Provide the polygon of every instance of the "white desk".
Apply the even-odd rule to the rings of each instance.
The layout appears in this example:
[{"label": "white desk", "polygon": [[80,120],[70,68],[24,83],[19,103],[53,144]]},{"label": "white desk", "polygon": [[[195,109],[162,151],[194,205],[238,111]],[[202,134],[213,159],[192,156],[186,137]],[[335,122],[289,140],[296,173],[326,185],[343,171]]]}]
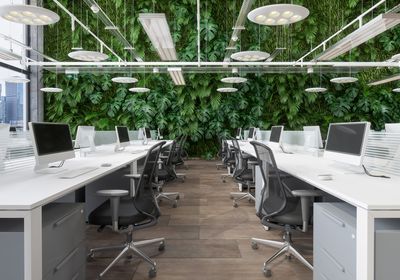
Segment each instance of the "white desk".
[{"label": "white desk", "polygon": [[[1,174],[0,195],[0,218],[24,218],[24,280],[42,280],[42,206],[54,201],[88,184],[125,166],[130,165],[131,173],[137,173],[137,161],[146,156],[148,148],[161,141],[151,141],[145,146],[138,143],[127,147],[124,151],[118,152],[114,152],[114,145],[106,145],[97,147],[96,152],[85,157],[79,157],[79,151],[77,154],[77,158],[65,161],[63,168],[70,169],[82,168],[89,166],[97,166],[100,168],[72,179],[59,179],[60,174],[37,174],[32,170],[19,171],[11,174]],[[104,163],[111,163],[111,167],[99,167]],[[141,151],[138,153],[132,153],[132,151]],[[169,140],[166,145],[172,144]]]},{"label": "white desk", "polygon": [[[400,177],[392,176],[392,179],[376,178],[370,177],[364,174],[354,174],[348,173],[345,169],[338,168],[338,163],[319,157],[314,157],[310,155],[300,154],[286,154],[277,150],[274,154],[278,168],[283,171],[292,175],[327,193],[340,199],[352,205],[357,208],[357,280],[374,280],[374,253],[375,219],[382,218],[400,218]],[[255,156],[255,151],[252,145],[248,143],[241,142],[241,147],[242,151]],[[324,181],[319,179],[318,174],[333,174],[333,180],[329,181]]]}]

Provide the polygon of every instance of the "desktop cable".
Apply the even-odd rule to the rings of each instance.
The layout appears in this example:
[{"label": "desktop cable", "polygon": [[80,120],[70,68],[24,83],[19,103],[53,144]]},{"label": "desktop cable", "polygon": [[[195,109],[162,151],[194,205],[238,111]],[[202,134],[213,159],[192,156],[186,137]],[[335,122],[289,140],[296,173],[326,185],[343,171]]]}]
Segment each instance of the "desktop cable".
[{"label": "desktop cable", "polygon": [[371,177],[383,178],[390,179],[391,177],[384,175],[375,175],[370,173],[365,166],[366,165],[362,165],[363,169],[364,169],[365,173],[366,174]]}]

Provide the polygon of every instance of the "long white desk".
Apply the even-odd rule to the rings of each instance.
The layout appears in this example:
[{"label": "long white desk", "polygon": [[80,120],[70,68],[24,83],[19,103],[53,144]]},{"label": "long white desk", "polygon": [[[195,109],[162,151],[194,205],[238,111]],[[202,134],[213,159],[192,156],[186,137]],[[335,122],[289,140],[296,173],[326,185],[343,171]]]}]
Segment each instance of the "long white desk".
[{"label": "long white desk", "polygon": [[[374,256],[375,236],[375,219],[384,218],[400,218],[400,177],[394,176],[390,179],[369,177],[365,174],[357,174],[340,167],[336,162],[319,157],[303,154],[287,154],[277,150],[274,154],[278,168],[283,171],[300,179],[321,190],[350,204],[357,208],[357,280],[374,280],[374,264],[375,260]],[[255,151],[252,145],[247,142],[241,142],[241,147],[242,151],[251,155],[256,156]],[[334,180],[328,181],[323,181],[317,177],[321,174],[332,174]]]},{"label": "long white desk", "polygon": [[[84,157],[80,157],[78,152],[76,158],[65,161],[63,169],[74,169],[92,166],[99,167],[98,169],[71,179],[63,179],[59,178],[60,174],[36,174],[33,169],[20,171],[10,174],[2,174],[0,182],[0,218],[20,218],[24,220],[24,280],[42,280],[42,206],[54,201],[78,189],[123,167],[130,165],[131,173],[137,173],[137,161],[145,157],[149,148],[160,141],[150,141],[148,145],[134,144],[127,147],[124,151],[118,152],[114,152],[114,145],[110,145],[98,146],[95,152]],[[110,167],[101,167],[102,163],[111,163]],[[167,141],[166,145],[170,145],[171,141]]]}]

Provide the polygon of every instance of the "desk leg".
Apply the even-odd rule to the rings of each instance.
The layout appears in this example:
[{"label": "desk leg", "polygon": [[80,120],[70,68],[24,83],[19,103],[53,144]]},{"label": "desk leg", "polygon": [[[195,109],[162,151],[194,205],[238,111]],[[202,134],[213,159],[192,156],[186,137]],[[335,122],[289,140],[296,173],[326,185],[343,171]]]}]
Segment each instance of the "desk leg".
[{"label": "desk leg", "polygon": [[357,264],[356,271],[357,275],[356,280],[374,280],[374,265],[375,267],[374,258],[375,222],[373,214],[369,211],[365,209],[361,208],[357,208],[357,260]]},{"label": "desk leg", "polygon": [[[130,174],[138,174],[137,163],[137,161],[135,161],[130,164]],[[131,190],[130,192],[132,197],[136,196],[135,195],[135,180],[130,180],[130,190]]]}]

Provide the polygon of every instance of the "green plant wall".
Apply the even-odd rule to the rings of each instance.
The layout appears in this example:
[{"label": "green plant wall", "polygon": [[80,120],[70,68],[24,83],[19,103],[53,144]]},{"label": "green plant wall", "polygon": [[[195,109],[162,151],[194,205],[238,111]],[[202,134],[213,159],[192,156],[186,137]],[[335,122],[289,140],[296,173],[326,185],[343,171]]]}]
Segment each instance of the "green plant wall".
[{"label": "green plant wall", "polygon": [[[128,86],[111,82],[114,73],[84,73],[73,76],[44,71],[44,85],[51,86],[56,84],[65,90],[60,94],[47,94],[45,98],[45,116],[48,121],[69,122],[73,130],[80,124],[93,125],[100,130],[112,129],[116,125],[126,125],[133,129],[145,126],[163,129],[170,138],[180,134],[189,134],[191,155],[212,158],[216,153],[219,143],[217,138],[232,134],[236,128],[254,126],[266,129],[275,124],[283,124],[289,129],[301,129],[303,125],[320,125],[325,132],[330,122],[369,120],[374,129],[381,129],[386,122],[400,122],[400,96],[392,92],[395,83],[374,87],[367,86],[368,81],[396,73],[399,69],[372,69],[358,72],[359,83],[349,85],[333,85],[329,80],[339,74],[320,74],[320,69],[314,68],[314,74],[287,74],[283,68],[280,74],[268,74],[254,73],[245,75],[249,81],[239,86],[239,91],[233,94],[219,93],[215,90],[223,84],[219,81],[227,74],[201,74],[185,73],[186,86],[182,87],[174,85],[169,75],[138,72],[129,74],[139,79],[138,85],[152,88],[149,94],[134,94],[128,91]],[[374,1],[346,0],[305,0],[292,2],[308,7],[311,13],[306,20],[287,27],[269,28],[246,21],[246,28],[238,42],[238,50],[263,50],[271,53],[277,47],[286,47],[287,51],[277,57],[277,61],[295,61],[316,45],[373,5]],[[167,1],[137,0],[97,0],[99,4],[130,41],[144,60],[154,61],[159,59],[138,20],[139,12],[162,12],[166,13],[179,58],[183,61],[197,61],[196,0]],[[201,61],[222,61],[242,0],[201,0]],[[72,48],[80,45],[87,50],[99,50],[98,44],[90,35],[78,28],[72,33],[70,18],[50,0],[45,0],[45,5],[58,13],[61,17],[60,23],[45,28],[45,53],[60,61],[70,60],[67,55]],[[394,28],[336,60],[343,61],[383,61],[400,51],[400,28]],[[119,42],[108,33],[82,0],[67,1],[63,0],[64,4],[95,33],[125,59],[132,60]],[[322,94],[310,94],[303,91],[307,87],[321,85],[327,87],[328,91]],[[389,1],[367,19],[396,5],[398,1]],[[254,6],[282,3],[286,1],[262,1],[256,0]],[[110,60],[115,61],[116,57],[110,56]]]}]

